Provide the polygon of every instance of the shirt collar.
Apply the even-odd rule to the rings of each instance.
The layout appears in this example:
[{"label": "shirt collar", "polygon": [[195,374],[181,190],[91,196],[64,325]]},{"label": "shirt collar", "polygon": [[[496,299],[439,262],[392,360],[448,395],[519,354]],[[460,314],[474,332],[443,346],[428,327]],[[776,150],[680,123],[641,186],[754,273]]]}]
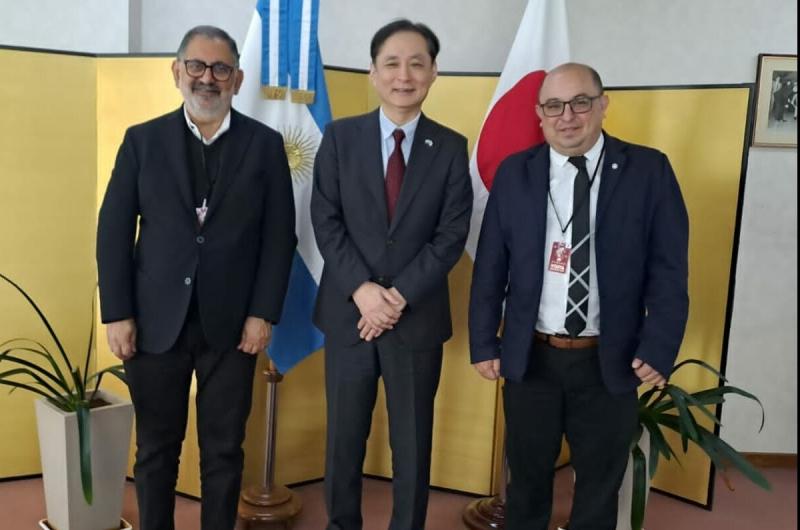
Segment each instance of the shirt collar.
[{"label": "shirt collar", "polygon": [[381,137],[384,141],[391,137],[393,132],[398,128],[403,130],[406,138],[411,138],[414,134],[418,124],[421,115],[420,111],[413,119],[402,125],[397,125],[388,118],[384,112],[382,106],[379,111],[379,118],[381,133]]},{"label": "shirt collar", "polygon": [[[600,155],[602,151],[604,143],[604,134],[601,133],[597,141],[584,155],[587,159],[587,167],[591,167],[593,166],[592,162],[596,160]],[[550,160],[552,166],[563,167],[568,163],[569,156],[558,153],[551,145],[550,150]]]},{"label": "shirt collar", "polygon": [[192,122],[185,105],[183,105],[183,110],[186,123],[189,129],[195,137],[203,142],[207,146],[212,144],[221,136],[230,129],[231,111],[229,109],[220,126],[211,138],[207,139],[204,139],[198,127]]}]

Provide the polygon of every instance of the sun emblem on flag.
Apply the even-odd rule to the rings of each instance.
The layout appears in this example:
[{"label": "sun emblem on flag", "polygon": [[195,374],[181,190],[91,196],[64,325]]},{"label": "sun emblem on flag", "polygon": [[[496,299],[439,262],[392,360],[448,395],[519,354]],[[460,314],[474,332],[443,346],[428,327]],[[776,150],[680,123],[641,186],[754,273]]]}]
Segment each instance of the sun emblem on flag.
[{"label": "sun emblem on flag", "polygon": [[317,146],[317,142],[299,127],[287,127],[282,132],[286,153],[293,180],[296,182],[303,182],[307,180],[311,177],[313,165],[313,160]]}]

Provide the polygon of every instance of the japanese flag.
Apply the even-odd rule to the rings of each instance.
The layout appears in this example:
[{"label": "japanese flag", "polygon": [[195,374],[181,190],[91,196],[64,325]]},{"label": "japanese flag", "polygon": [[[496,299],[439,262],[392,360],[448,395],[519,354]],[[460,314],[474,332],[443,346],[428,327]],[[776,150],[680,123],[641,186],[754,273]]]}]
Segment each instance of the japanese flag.
[{"label": "japanese flag", "polygon": [[471,225],[466,247],[467,252],[474,257],[488,195],[498,166],[509,155],[533,146],[544,141],[536,110],[539,89],[547,71],[569,60],[569,45],[565,2],[561,0],[529,0],[485,118],[470,161],[470,168],[474,197]]}]

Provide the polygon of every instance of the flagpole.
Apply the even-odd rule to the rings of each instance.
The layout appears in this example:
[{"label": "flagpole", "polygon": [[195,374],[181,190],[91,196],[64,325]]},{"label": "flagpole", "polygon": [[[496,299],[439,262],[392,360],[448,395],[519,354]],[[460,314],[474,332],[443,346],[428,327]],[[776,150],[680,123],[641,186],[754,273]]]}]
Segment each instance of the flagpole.
[{"label": "flagpole", "polygon": [[277,385],[284,378],[270,359],[268,367],[263,373],[267,384],[266,413],[265,459],[262,480],[262,484],[248,487],[241,495],[238,511],[239,525],[236,529],[245,530],[275,530],[290,529],[293,519],[301,512],[302,504],[298,496],[289,489],[274,483],[276,426]]}]

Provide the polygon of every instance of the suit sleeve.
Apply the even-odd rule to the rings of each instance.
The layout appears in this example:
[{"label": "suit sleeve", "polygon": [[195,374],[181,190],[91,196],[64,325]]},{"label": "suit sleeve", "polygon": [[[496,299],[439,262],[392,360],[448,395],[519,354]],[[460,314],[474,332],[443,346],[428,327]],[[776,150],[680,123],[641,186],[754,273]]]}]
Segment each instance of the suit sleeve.
[{"label": "suit sleeve", "polygon": [[469,228],[473,199],[473,195],[468,166],[466,139],[460,136],[448,172],[440,216],[433,237],[393,280],[393,284],[412,307],[443,281],[461,256],[463,252]]},{"label": "suit sleeve", "polygon": [[369,280],[372,275],[363,257],[350,238],[345,224],[340,193],[340,180],[335,129],[330,123],[326,128],[316,156],[313,174],[313,184],[311,200],[311,218],[317,244],[325,263],[325,270],[333,275],[336,285],[340,287],[344,296],[348,299],[360,285]]},{"label": "suit sleeve", "polygon": [[118,151],[114,167],[99,211],[96,247],[96,254],[102,322],[107,323],[135,317],[134,289],[134,248],[137,220],[139,212],[138,191],[138,178],[139,164],[134,147],[133,136],[128,129]]},{"label": "suit sleeve", "polygon": [[636,356],[654,368],[666,378],[670,375],[682,341],[688,316],[688,244],[689,232],[687,212],[676,177],[666,156],[661,155],[660,179],[657,183],[649,236],[646,277],[644,296],[646,312],[640,343]]},{"label": "suit sleeve", "polygon": [[471,363],[475,363],[501,357],[500,342],[498,334],[503,312],[503,303],[505,299],[509,272],[509,250],[504,238],[500,215],[500,204],[503,190],[501,173],[503,166],[499,168],[489,197],[483,219],[475,257],[470,294],[468,329],[469,333]]},{"label": "suit sleeve", "polygon": [[268,164],[267,187],[264,199],[259,260],[249,311],[249,315],[259,317],[274,323],[279,322],[288,285],[291,268],[297,242],[295,231],[296,220],[291,175],[282,138],[276,133],[270,134],[265,160]]}]

